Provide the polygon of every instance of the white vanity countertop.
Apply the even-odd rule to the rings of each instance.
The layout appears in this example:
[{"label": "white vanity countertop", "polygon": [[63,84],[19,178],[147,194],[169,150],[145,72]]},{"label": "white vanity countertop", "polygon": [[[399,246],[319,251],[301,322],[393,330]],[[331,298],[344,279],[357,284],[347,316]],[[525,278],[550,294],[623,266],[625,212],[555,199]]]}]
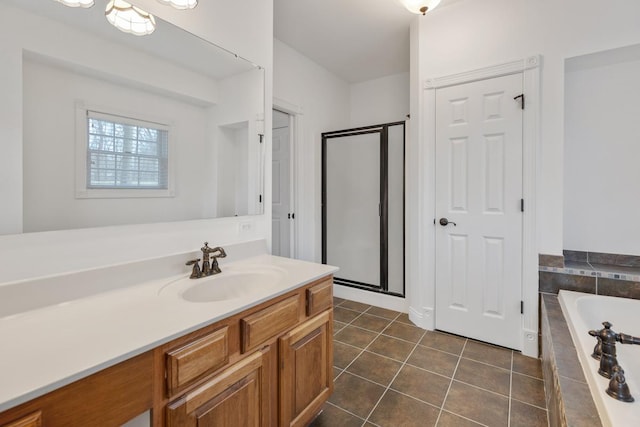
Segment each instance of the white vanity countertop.
[{"label": "white vanity countertop", "polygon": [[281,272],[276,284],[260,292],[253,292],[251,296],[215,302],[188,302],[171,292],[159,292],[170,283],[189,275],[184,273],[80,298],[0,318],[0,411],[6,410],[156,347],[169,341],[337,271],[336,267],[267,255],[259,255],[232,262],[221,263],[221,278],[226,271],[240,271],[244,268],[273,269]]}]

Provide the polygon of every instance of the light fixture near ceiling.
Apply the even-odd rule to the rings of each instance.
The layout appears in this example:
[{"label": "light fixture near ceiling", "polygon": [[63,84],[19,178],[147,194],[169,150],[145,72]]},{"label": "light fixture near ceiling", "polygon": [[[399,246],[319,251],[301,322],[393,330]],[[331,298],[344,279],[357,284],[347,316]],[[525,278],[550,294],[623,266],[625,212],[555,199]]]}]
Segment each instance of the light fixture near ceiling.
[{"label": "light fixture near ceiling", "polygon": [[183,10],[186,9],[192,9],[196,7],[198,3],[198,0],[157,0],[161,3],[166,4],[164,5],[169,5],[177,9]]},{"label": "light fixture near ceiling", "polygon": [[94,4],[94,0],[55,0],[67,6],[72,7],[89,8],[93,6]]},{"label": "light fixture near ceiling", "polygon": [[[114,26],[121,31],[138,36],[148,35],[154,32],[156,25],[154,16],[147,12],[131,4],[124,0],[109,0],[106,7],[105,12],[106,19]],[[161,3],[182,10],[195,8],[198,4],[198,0],[157,0]],[[55,0],[58,2],[70,7],[88,8],[94,6],[94,0]]]},{"label": "light fixture near ceiling", "polygon": [[106,7],[105,14],[108,21],[114,26],[120,30],[127,33],[139,36],[152,34],[156,26],[155,18],[147,12],[123,0],[109,0]]},{"label": "light fixture near ceiling", "polygon": [[436,7],[437,7],[441,0],[399,0],[404,5],[406,9],[413,13],[425,15],[428,11],[432,11]]}]

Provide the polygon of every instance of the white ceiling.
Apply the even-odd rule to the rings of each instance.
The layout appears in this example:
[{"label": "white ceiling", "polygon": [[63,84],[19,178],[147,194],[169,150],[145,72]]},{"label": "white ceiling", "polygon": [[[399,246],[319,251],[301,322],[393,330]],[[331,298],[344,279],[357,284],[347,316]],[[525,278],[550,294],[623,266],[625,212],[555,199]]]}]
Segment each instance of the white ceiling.
[{"label": "white ceiling", "polygon": [[[278,39],[350,83],[360,82],[409,71],[409,27],[411,20],[418,16],[409,12],[396,0],[274,0],[274,36]],[[443,0],[439,7],[442,7],[459,0]]]}]

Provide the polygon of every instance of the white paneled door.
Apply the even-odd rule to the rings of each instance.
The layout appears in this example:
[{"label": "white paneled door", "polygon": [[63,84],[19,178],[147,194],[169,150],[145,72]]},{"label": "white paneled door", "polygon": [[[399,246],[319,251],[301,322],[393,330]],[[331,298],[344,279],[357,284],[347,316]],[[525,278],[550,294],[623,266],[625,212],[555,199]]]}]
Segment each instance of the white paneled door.
[{"label": "white paneled door", "polygon": [[522,93],[523,82],[522,73],[438,89],[436,93],[436,328],[442,330],[515,349],[521,349],[522,241],[522,98],[515,98]]},{"label": "white paneled door", "polygon": [[273,114],[274,126],[272,130],[272,240],[272,254],[285,257],[291,257],[291,231],[290,174],[290,138],[289,115],[274,109]]}]

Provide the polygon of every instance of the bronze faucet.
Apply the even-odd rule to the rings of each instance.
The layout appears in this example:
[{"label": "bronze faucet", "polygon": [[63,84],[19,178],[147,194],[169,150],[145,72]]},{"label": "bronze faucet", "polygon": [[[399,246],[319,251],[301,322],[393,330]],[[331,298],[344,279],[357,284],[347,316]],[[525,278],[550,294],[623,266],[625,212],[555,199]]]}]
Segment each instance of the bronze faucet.
[{"label": "bronze faucet", "polygon": [[[222,258],[226,257],[226,253],[222,247],[209,248],[208,242],[204,242],[204,246],[201,248],[202,254],[202,267],[198,266],[199,259],[189,260],[185,265],[193,266],[190,278],[195,279],[220,273],[221,271],[218,265],[217,258]],[[210,257],[212,261],[210,264]]]},{"label": "bronze faucet", "polygon": [[625,344],[640,344],[640,338],[635,337],[622,333],[616,333],[611,328],[612,324],[606,321],[602,323],[604,328],[600,330],[593,330],[589,331],[590,335],[598,338],[598,342],[591,357],[598,359],[598,354],[600,357],[600,368],[598,373],[606,378],[611,378],[615,367],[618,363],[616,355],[616,341]]},{"label": "bronze faucet", "polygon": [[618,400],[626,402],[633,402],[634,400],[630,392],[624,376],[624,372],[618,363],[616,356],[616,341],[625,344],[640,344],[640,338],[622,333],[617,333],[610,329],[612,324],[606,321],[602,323],[604,328],[600,330],[590,330],[589,334],[597,338],[598,342],[591,357],[593,357],[600,360],[600,367],[598,373],[604,377],[611,379],[608,389],[606,391],[610,396]]}]

